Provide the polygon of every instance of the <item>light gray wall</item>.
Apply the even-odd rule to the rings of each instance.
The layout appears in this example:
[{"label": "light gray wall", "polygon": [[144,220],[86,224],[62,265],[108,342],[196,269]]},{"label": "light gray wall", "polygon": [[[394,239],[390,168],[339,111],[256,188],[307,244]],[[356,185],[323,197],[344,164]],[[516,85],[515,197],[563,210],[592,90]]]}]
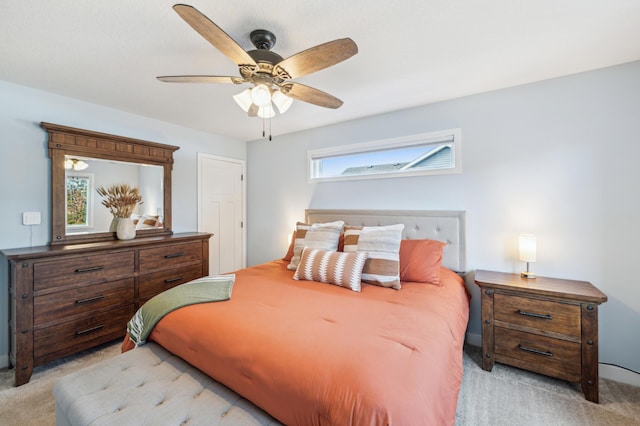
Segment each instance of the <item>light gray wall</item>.
[{"label": "light gray wall", "polygon": [[[600,309],[600,361],[640,371],[640,280],[633,269],[639,253],[637,243],[640,239],[640,166],[640,62],[628,64],[357,120],[248,144],[248,261],[250,265],[282,257],[287,249],[286,236],[308,208],[397,209],[433,209],[466,210],[468,221],[468,286],[473,296],[469,333],[480,336],[479,293],[472,280],[474,269],[520,272],[525,266],[517,258],[517,239],[519,232],[536,233],[538,241],[538,260],[532,269],[540,275],[590,281],[608,295],[609,300]],[[462,174],[307,184],[307,150],[454,128],[462,128]]]},{"label": "light gray wall", "polygon": [[[172,184],[173,212],[172,220],[174,232],[197,231],[197,153],[201,152],[236,159],[246,160],[246,143],[221,136],[209,134],[64,97],[0,81],[0,204],[0,249],[45,245],[50,242],[51,229],[50,218],[50,160],[47,154],[47,133],[38,126],[42,121],[179,146],[179,150],[175,152]],[[8,320],[8,275],[6,258],[0,257],[0,367],[7,364],[8,342],[7,324]],[[42,213],[42,225],[29,227],[22,225],[22,214],[26,211],[38,211]]]}]

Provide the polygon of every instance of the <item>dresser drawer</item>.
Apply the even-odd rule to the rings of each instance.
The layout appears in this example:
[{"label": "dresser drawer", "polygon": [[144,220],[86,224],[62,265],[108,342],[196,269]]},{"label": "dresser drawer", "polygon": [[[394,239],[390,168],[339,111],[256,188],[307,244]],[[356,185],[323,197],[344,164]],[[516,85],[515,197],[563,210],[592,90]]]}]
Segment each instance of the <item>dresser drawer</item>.
[{"label": "dresser drawer", "polygon": [[496,360],[529,370],[571,381],[579,381],[581,374],[581,344],[524,332],[495,327],[495,348]]},{"label": "dresser drawer", "polygon": [[53,287],[64,286],[76,284],[89,285],[104,282],[123,275],[132,275],[134,271],[134,251],[116,253],[82,256],[46,262],[39,262],[34,264],[34,290],[37,291],[49,289]]},{"label": "dresser drawer", "polygon": [[34,298],[34,327],[40,327],[52,322],[60,322],[78,316],[115,306],[121,306],[129,304],[134,298],[134,278],[111,282],[80,287],[69,290],[52,293]]},{"label": "dresser drawer", "polygon": [[202,261],[202,242],[191,242],[193,243],[176,244],[154,248],[140,250],[139,257],[139,269],[140,273],[148,272],[159,269],[169,268],[174,266]]},{"label": "dresser drawer", "polygon": [[530,298],[504,294],[500,293],[496,293],[494,297],[494,320],[531,328],[537,330],[543,330],[546,332],[557,333],[575,337],[579,340],[581,334],[580,313],[580,306],[557,302],[541,300]]},{"label": "dresser drawer", "polygon": [[122,337],[126,334],[126,325],[134,313],[134,305],[130,304],[119,308],[103,311],[53,326],[34,330],[34,358],[37,365],[90,347]]},{"label": "dresser drawer", "polygon": [[185,267],[178,268],[168,271],[162,271],[145,275],[139,277],[139,303],[141,305],[149,299],[165,290],[201,277],[202,275],[202,269],[201,265],[194,265]]}]

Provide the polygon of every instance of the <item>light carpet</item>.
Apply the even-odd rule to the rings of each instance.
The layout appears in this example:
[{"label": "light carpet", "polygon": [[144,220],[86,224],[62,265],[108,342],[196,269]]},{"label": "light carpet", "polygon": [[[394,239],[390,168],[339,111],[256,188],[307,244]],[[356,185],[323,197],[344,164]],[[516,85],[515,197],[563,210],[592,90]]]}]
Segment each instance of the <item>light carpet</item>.
[{"label": "light carpet", "polygon": [[[491,374],[480,369],[481,355],[479,348],[470,346],[465,348],[463,381],[459,397],[455,426],[520,426],[537,426],[541,425],[558,426],[589,426],[593,425],[618,426],[640,425],[640,388],[604,379],[600,379],[600,405],[585,401],[579,385],[573,384],[502,365],[496,364]],[[32,425],[43,426],[55,424],[55,404],[52,392],[53,385],[58,378],[78,369],[117,355],[120,351],[120,340],[36,368],[30,382],[18,388],[13,388],[13,370],[0,370],[0,425]]]}]

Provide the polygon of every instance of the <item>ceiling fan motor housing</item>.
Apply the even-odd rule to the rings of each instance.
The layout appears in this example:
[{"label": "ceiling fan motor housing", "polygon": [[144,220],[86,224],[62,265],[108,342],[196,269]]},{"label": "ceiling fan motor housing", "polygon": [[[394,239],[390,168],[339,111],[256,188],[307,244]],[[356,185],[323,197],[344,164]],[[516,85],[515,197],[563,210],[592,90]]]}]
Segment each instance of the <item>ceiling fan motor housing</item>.
[{"label": "ceiling fan motor housing", "polygon": [[258,69],[253,75],[259,84],[260,82],[268,84],[274,81],[271,75],[274,66],[284,60],[282,57],[271,50],[275,45],[276,41],[275,35],[271,31],[260,29],[256,29],[250,33],[250,38],[256,49],[247,52],[258,65]]},{"label": "ceiling fan motor housing", "polygon": [[283,60],[283,57],[270,50],[275,46],[276,40],[275,35],[270,31],[262,29],[256,29],[250,33],[250,38],[256,49],[247,52],[258,65],[258,70],[255,72],[258,74],[262,73],[270,75],[274,66]]},{"label": "ceiling fan motor housing", "polygon": [[275,35],[271,32],[267,30],[261,29],[256,29],[250,33],[250,38],[256,49],[263,50],[270,50],[274,47],[276,43],[276,39]]}]

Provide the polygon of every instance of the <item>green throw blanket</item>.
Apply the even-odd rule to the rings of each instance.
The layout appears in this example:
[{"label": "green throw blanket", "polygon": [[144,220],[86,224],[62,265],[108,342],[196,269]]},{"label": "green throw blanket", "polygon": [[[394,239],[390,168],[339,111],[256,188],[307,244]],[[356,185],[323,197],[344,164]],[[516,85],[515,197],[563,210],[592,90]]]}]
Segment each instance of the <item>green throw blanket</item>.
[{"label": "green throw blanket", "polygon": [[235,279],[235,274],[216,276],[208,276],[188,282],[165,291],[153,297],[139,308],[127,325],[127,331],[132,342],[137,346],[143,345],[154,326],[166,315],[176,309],[193,304],[229,300],[231,296],[232,289]]}]

